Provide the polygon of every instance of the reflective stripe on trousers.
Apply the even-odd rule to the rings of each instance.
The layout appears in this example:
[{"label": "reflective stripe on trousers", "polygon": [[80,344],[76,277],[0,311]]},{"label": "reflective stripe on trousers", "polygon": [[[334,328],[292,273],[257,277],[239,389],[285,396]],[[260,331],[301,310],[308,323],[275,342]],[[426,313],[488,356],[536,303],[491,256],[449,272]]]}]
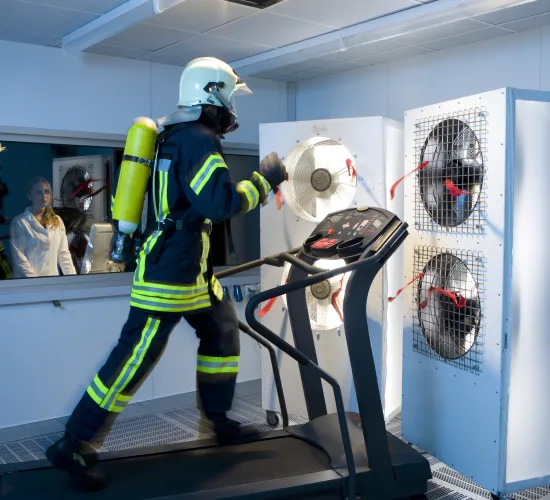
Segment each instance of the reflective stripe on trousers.
[{"label": "reflective stripe on trousers", "polygon": [[150,317],[146,323],[142,331],[140,340],[136,345],[127,361],[122,367],[120,373],[111,387],[107,388],[100,379],[97,374],[87,390],[88,395],[102,408],[111,412],[120,413],[130,401],[131,397],[123,393],[124,390],[132,380],[135,374],[141,365],[146,354],[157,332],[160,325],[160,320],[155,318]]}]

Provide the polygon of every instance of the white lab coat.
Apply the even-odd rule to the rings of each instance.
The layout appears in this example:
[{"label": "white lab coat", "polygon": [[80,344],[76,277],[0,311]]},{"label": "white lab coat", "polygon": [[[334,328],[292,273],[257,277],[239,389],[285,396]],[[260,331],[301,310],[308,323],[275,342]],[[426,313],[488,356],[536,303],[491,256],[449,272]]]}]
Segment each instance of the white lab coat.
[{"label": "white lab coat", "polygon": [[54,229],[50,226],[44,228],[37,220],[28,207],[25,212],[12,220],[10,230],[10,241],[14,278],[49,276],[58,276],[60,267],[64,275],[75,275],[76,271],[69,251],[65,227],[62,221],[58,216],[60,226]]}]

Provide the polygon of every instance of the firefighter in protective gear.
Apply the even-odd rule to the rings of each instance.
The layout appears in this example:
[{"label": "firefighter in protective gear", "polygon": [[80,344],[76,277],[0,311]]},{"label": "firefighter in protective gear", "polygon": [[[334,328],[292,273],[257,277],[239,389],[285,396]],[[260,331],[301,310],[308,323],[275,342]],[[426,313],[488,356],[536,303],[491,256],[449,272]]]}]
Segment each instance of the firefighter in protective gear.
[{"label": "firefighter in protective gear", "polygon": [[89,386],[67,423],[65,436],[47,450],[47,458],[57,467],[66,471],[85,490],[97,490],[106,486],[106,478],[82,457],[82,446],[97,436],[101,427],[121,413],[160,357],[171,332],[183,317],[195,331],[200,341],[197,358],[196,376],[202,414],[211,421],[219,443],[226,444],[251,439],[257,434],[256,429],[244,428],[226,416],[233,399],[240,354],[238,319],[232,303],[224,299],[222,288],[213,273],[209,257],[211,221],[218,222],[249,211],[266,202],[269,192],[288,178],[280,158],[271,155],[249,179],[234,184],[230,180],[219,137],[238,128],[234,96],[251,92],[229,65],[214,58],[201,58],[190,62],[183,70],[180,82],[180,96],[177,111],[159,121],[160,131],[148,205],[154,212],[153,230],[144,244],[134,274],[129,316],[116,346]]}]

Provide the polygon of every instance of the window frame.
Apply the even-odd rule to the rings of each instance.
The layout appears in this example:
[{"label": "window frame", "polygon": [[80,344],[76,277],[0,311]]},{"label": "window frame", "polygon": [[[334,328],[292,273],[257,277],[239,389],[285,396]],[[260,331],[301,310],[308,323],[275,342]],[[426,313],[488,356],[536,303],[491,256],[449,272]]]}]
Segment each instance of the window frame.
[{"label": "window frame", "polygon": [[[0,281],[0,306],[68,300],[123,296],[129,295],[132,282],[133,272],[113,273],[14,279]],[[122,134],[72,131],[19,127],[0,126],[0,143],[7,142],[40,143],[120,148],[124,148],[126,136]],[[258,144],[238,143],[222,141],[225,154],[255,156],[259,156],[259,148]],[[225,285],[230,286],[234,284],[254,284],[258,282],[258,272],[252,272],[228,279]],[[219,267],[215,271],[227,268]]]}]

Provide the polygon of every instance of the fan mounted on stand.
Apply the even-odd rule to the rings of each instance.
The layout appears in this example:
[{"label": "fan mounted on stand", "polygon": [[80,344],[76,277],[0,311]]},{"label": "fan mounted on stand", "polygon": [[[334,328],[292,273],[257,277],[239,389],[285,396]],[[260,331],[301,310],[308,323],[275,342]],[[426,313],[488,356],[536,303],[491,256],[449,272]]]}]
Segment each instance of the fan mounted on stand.
[{"label": "fan mounted on stand", "polygon": [[[336,276],[317,284],[306,287],[306,299],[311,327],[313,331],[324,331],[333,330],[340,327],[343,323],[343,305],[346,287],[349,276],[349,272],[345,274]],[[344,260],[319,260],[314,265],[320,268],[327,270],[334,269],[345,266]],[[284,267],[281,285],[286,284],[290,273],[291,265],[287,263]],[[287,302],[284,294],[283,299],[286,308]]]},{"label": "fan mounted on stand", "polygon": [[440,226],[455,227],[464,223],[472,214],[481,197],[484,172],[483,154],[479,139],[469,125],[459,119],[448,119],[439,123],[436,127],[432,129],[423,146],[420,153],[420,164],[427,162],[427,166],[418,172],[418,180],[420,196],[429,217]]},{"label": "fan mounted on stand", "polygon": [[319,222],[332,212],[347,208],[353,200],[356,192],[357,178],[351,155],[347,148],[337,141],[321,137],[315,137],[297,144],[285,160],[285,164],[290,180],[281,185],[283,196],[285,201],[296,215],[310,222]]}]

